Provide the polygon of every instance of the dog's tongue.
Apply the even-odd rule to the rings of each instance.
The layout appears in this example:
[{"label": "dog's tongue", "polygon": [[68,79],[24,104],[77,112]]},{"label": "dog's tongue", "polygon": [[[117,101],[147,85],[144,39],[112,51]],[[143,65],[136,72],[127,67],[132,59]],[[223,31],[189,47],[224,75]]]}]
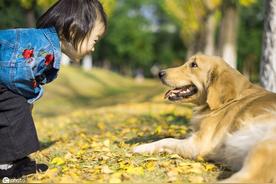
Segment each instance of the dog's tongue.
[{"label": "dog's tongue", "polygon": [[180,88],[174,88],[176,89],[169,90],[165,93],[164,98],[167,99],[173,92],[175,94],[180,92],[181,91],[183,90]]}]

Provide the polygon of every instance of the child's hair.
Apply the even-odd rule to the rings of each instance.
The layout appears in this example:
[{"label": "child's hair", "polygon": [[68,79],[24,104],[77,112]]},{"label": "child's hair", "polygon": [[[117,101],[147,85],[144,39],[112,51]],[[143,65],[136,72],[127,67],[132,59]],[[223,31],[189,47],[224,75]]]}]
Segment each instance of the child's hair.
[{"label": "child's hair", "polygon": [[106,30],[107,24],[106,15],[101,4],[98,0],[60,0],[56,3],[41,16],[37,22],[37,27],[42,28],[55,27],[56,31],[68,42],[72,44],[75,48],[82,43],[85,38],[95,25],[96,20],[99,19],[104,25]]}]

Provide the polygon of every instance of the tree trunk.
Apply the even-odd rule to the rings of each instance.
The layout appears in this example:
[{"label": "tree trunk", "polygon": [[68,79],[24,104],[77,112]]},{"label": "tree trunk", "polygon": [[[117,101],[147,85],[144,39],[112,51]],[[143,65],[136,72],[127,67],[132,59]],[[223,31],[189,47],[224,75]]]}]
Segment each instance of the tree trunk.
[{"label": "tree trunk", "polygon": [[193,41],[188,44],[187,52],[186,57],[188,59],[192,56],[196,54],[203,53],[204,51],[204,49],[206,44],[206,40],[205,35],[206,37],[205,29],[201,29],[200,31],[195,34]]},{"label": "tree trunk", "polygon": [[188,59],[192,56],[194,55],[194,45],[193,44],[189,44],[187,48],[186,60],[187,59]]},{"label": "tree trunk", "polygon": [[260,75],[261,85],[267,89],[273,92],[276,92],[276,0],[266,0],[265,3],[265,15],[264,26],[263,45],[262,52],[261,65],[260,70],[261,68]]},{"label": "tree trunk", "polygon": [[222,9],[222,18],[220,30],[219,45],[219,55],[223,58],[224,58],[227,63],[234,68],[238,67],[237,66],[237,52],[236,45],[237,39],[238,19],[238,11],[236,5],[232,4],[229,4],[229,1],[226,1],[223,6]]},{"label": "tree trunk", "polygon": [[111,66],[112,66],[110,61],[108,59],[104,59],[102,63],[102,67],[107,70],[111,70]]},{"label": "tree trunk", "polygon": [[194,50],[194,46],[192,42],[190,45],[189,43],[187,50],[186,59],[188,59],[192,56],[193,56],[195,51]]},{"label": "tree trunk", "polygon": [[198,33],[195,34],[193,42],[189,43],[187,51],[187,59],[193,55],[199,53],[203,53],[207,55],[214,55],[215,53],[215,39],[216,23],[216,19],[214,13],[210,13],[206,18],[206,19],[203,24],[204,24]]},{"label": "tree trunk", "polygon": [[215,13],[210,13],[212,14],[208,15],[206,25],[205,32],[206,30],[205,40],[206,38],[205,43],[204,54],[209,55],[214,55],[215,53],[215,39],[216,23],[216,18],[214,14]]},{"label": "tree trunk", "polygon": [[34,11],[34,7],[36,7],[36,2],[35,0],[31,0],[31,6],[28,8],[24,8],[24,10],[26,14],[26,23],[28,27],[35,27],[36,23],[35,13]]},{"label": "tree trunk", "polygon": [[26,11],[26,16],[27,26],[30,27],[35,27],[36,20],[35,19],[34,11],[31,9],[27,10]]},{"label": "tree trunk", "polygon": [[248,54],[250,55],[246,55],[248,56],[244,58],[242,68],[242,74],[247,78],[252,81],[253,80],[255,80],[254,75],[255,74],[257,73],[256,66],[254,62],[251,61],[256,61],[257,59],[256,55],[254,54]]}]

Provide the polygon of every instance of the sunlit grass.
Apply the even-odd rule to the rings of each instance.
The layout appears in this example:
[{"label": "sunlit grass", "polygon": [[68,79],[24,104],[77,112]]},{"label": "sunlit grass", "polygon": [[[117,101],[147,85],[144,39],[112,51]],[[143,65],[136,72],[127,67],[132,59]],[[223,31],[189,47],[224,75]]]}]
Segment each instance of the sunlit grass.
[{"label": "sunlit grass", "polygon": [[218,168],[212,164],[205,162],[200,158],[196,161],[184,159],[175,154],[137,155],[130,151],[136,145],[161,139],[167,137],[183,138],[190,132],[188,122],[192,114],[191,107],[182,105],[165,102],[162,98],[164,89],[158,81],[149,81],[139,84],[132,80],[107,71],[96,69],[91,72],[84,72],[77,68],[65,67],[56,82],[47,87],[45,97],[36,104],[35,115],[36,125],[42,146],[42,150],[32,155],[37,161],[46,163],[51,167],[45,174],[38,174],[28,177],[28,182],[63,182],[61,183],[91,181],[116,183],[123,182],[155,183],[178,182],[212,182],[218,174]]}]

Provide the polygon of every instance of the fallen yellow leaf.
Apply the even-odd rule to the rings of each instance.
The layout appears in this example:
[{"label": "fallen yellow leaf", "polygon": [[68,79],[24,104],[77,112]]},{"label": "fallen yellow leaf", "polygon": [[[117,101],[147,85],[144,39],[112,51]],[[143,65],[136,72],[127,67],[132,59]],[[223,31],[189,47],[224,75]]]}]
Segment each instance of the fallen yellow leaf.
[{"label": "fallen yellow leaf", "polygon": [[58,165],[62,165],[66,162],[60,157],[55,157],[51,162],[51,164]]}]

